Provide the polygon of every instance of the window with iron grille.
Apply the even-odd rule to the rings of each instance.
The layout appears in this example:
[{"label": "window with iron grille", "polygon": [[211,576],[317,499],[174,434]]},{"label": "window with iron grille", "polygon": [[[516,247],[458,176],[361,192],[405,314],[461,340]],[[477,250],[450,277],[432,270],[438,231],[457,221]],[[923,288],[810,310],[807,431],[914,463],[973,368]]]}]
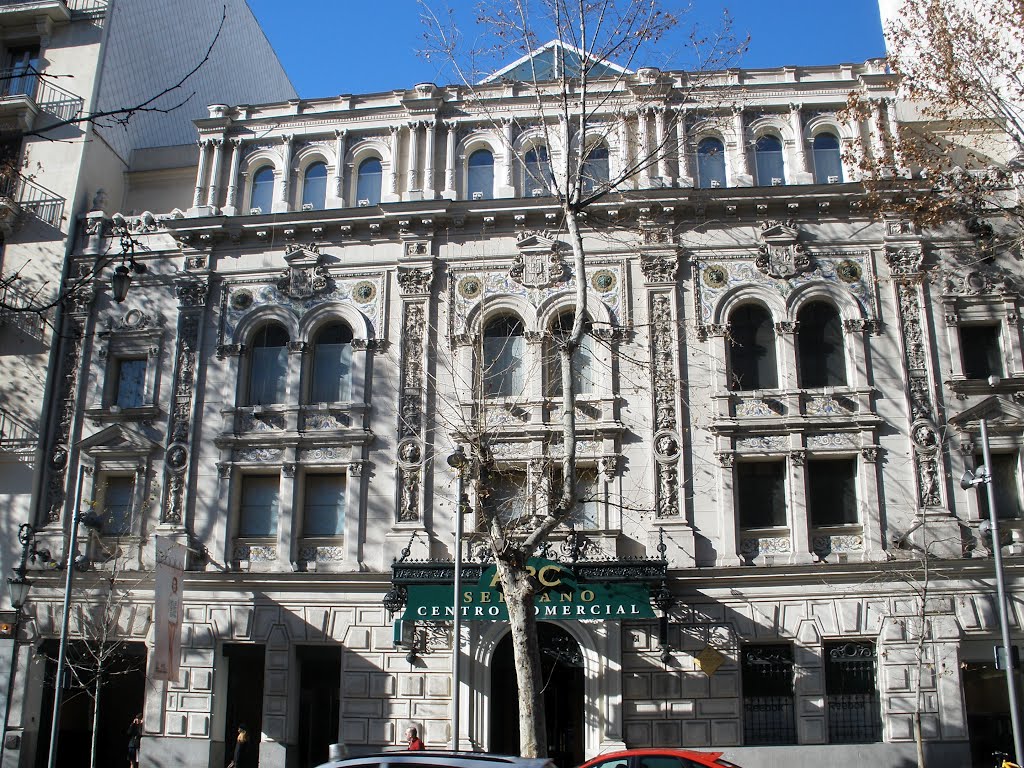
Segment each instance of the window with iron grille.
[{"label": "window with iron grille", "polygon": [[871,641],[833,642],[824,644],[829,743],[861,743],[880,742],[882,738],[882,729],[879,697],[876,684],[875,645]]},{"label": "window with iron grille", "polygon": [[791,645],[748,645],[742,649],[742,689],[744,716],[744,745],[784,745],[796,743],[793,678],[793,653]]}]

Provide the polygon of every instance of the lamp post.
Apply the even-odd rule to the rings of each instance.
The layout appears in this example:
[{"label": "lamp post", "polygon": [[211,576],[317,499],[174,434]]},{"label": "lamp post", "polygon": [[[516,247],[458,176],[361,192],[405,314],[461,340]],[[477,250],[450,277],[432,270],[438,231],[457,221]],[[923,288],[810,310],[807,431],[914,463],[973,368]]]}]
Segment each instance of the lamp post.
[{"label": "lamp post", "polygon": [[464,470],[468,462],[463,446],[458,446],[454,452],[448,456],[447,462],[456,472],[456,495],[454,557],[453,592],[452,666],[452,750],[459,750],[460,726],[460,668],[461,642],[461,608],[460,601],[461,587],[463,523],[464,505],[463,494]]},{"label": "lamp post", "polygon": [[995,492],[993,484],[992,463],[988,436],[987,419],[981,418],[979,422],[984,465],[973,471],[967,470],[959,483],[964,490],[981,485],[986,485],[990,530],[997,590],[998,610],[1001,634],[1005,657],[1005,671],[1015,755],[1014,760],[1019,764],[1023,754],[1014,658],[1012,650],[1007,610],[1007,606]]},{"label": "lamp post", "polygon": [[35,550],[34,543],[35,529],[30,523],[24,523],[19,527],[18,536],[22,549],[19,565],[14,570],[14,576],[7,579],[11,603],[15,613],[12,654],[7,691],[2,735],[0,733],[0,764],[2,764],[6,743],[6,737],[9,724],[9,718],[18,661],[18,634],[22,608],[27,601],[31,583],[27,578],[27,564],[30,557],[34,560],[38,558],[46,561],[50,560],[49,552]]},{"label": "lamp post", "polygon": [[64,672],[66,660],[72,586],[77,559],[78,531],[80,523],[84,523],[88,528],[101,529],[101,523],[93,514],[83,515],[81,509],[82,478],[84,467],[79,467],[79,473],[77,495],[72,519],[69,544],[64,557],[66,577],[64,590],[62,619],[57,666],[54,684],[54,697],[48,759],[48,768],[57,768],[57,743],[59,734]]}]

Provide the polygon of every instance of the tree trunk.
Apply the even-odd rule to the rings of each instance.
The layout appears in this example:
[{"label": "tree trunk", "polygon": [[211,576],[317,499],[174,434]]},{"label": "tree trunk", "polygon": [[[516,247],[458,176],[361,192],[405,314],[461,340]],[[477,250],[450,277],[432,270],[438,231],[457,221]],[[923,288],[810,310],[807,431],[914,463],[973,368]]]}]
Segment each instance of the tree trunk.
[{"label": "tree trunk", "polygon": [[96,768],[97,762],[97,748],[98,734],[99,714],[102,685],[102,664],[97,668],[94,686],[92,727],[90,745],[90,768]]},{"label": "tree trunk", "polygon": [[518,685],[520,748],[521,757],[547,757],[548,745],[539,647],[534,602],[535,585],[524,563],[510,562],[498,557],[496,564],[508,611]]}]

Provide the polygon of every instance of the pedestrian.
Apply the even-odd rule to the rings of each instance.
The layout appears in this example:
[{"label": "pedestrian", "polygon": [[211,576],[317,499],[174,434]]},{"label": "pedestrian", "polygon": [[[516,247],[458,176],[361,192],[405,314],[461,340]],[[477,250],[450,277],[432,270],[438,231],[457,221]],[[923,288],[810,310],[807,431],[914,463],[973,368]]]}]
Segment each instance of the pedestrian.
[{"label": "pedestrian", "polygon": [[408,750],[413,751],[425,750],[425,746],[423,742],[419,737],[417,728],[414,726],[410,726],[405,733],[405,738],[408,745]]},{"label": "pedestrian", "polygon": [[243,724],[239,724],[237,736],[235,742],[233,756],[232,760],[228,763],[227,768],[243,768],[248,752],[248,740],[247,727]]},{"label": "pedestrian", "polygon": [[139,753],[143,728],[142,712],[135,716],[127,731],[128,742],[127,747],[128,752],[129,768],[138,768],[139,764]]}]

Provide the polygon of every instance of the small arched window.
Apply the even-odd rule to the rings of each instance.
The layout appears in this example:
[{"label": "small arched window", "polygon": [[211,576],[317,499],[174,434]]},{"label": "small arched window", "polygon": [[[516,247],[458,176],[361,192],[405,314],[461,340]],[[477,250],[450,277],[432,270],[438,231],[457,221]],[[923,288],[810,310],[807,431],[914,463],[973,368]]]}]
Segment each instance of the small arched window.
[{"label": "small arched window", "polygon": [[758,185],[763,186],[781,185],[785,183],[784,163],[782,141],[774,135],[762,135],[755,143],[755,161]]},{"label": "small arched window", "polygon": [[609,149],[602,143],[591,145],[581,167],[582,188],[585,193],[590,193],[609,182]]},{"label": "small arched window", "polygon": [[814,138],[812,146],[815,184],[838,183],[843,182],[843,174],[839,139],[833,133],[818,133]]},{"label": "small arched window", "polygon": [[524,154],[524,168],[523,185],[524,195],[528,197],[545,196],[551,194],[551,187],[552,173],[547,146],[540,145],[531,148]]},{"label": "small arched window", "polygon": [[[558,317],[551,327],[551,340],[548,345],[547,354],[547,390],[550,397],[562,397],[563,393],[561,365],[560,345],[571,333],[574,320],[574,312],[566,312]],[[584,333],[573,355],[572,364],[573,390],[576,395],[587,395],[595,392],[595,366],[594,339],[590,333]]]},{"label": "small arched window", "polygon": [[287,345],[289,341],[288,331],[281,325],[276,323],[269,323],[258,330],[252,339],[248,373],[247,398],[247,405],[277,404],[285,402],[287,377]]},{"label": "small arched window", "polygon": [[524,359],[526,351],[524,329],[521,321],[513,316],[503,316],[490,321],[485,328],[483,336],[483,380],[485,397],[508,397],[522,394],[525,386],[525,370]]},{"label": "small arched window", "polygon": [[493,154],[487,149],[478,149],[470,155],[467,165],[467,198],[472,199],[493,199],[494,161]]},{"label": "small arched window", "polygon": [[798,350],[800,385],[805,388],[816,388],[830,386],[845,386],[847,382],[844,341],[841,319],[836,309],[830,303],[815,301],[803,307],[798,314]]},{"label": "small arched window", "polygon": [[314,403],[350,402],[352,395],[352,345],[353,335],[347,324],[335,323],[318,330],[313,342],[313,354],[309,392],[309,402]]},{"label": "small arched window", "polygon": [[322,162],[316,162],[308,166],[304,175],[302,201],[302,210],[322,210],[325,205],[327,180],[327,165]]},{"label": "small arched window", "polygon": [[381,199],[382,177],[382,165],[380,159],[374,157],[367,159],[360,163],[357,173],[357,182],[356,193],[357,205],[362,206],[378,205]]},{"label": "small arched window", "polygon": [[726,176],[725,153],[723,142],[717,138],[708,137],[703,139],[698,143],[696,151],[696,163],[698,188],[726,187]]},{"label": "small arched window", "polygon": [[754,304],[747,304],[738,308],[731,314],[729,323],[730,341],[730,389],[742,391],[761,389],[772,389],[777,387],[777,374],[775,334],[771,317],[764,307]]},{"label": "small arched window", "polygon": [[274,168],[268,165],[260,168],[253,175],[250,196],[250,213],[270,213],[272,209],[274,186]]}]

